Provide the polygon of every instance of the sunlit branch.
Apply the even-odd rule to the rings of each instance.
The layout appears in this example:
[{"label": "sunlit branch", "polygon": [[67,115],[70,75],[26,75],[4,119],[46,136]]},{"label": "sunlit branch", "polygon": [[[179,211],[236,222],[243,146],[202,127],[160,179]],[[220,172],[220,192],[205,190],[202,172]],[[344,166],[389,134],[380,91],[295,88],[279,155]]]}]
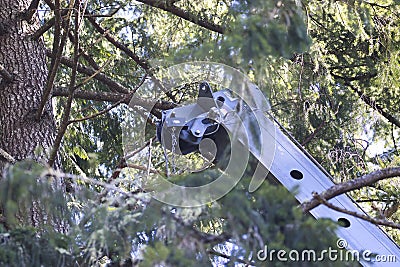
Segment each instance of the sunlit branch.
[{"label": "sunlit branch", "polygon": [[[381,180],[392,178],[400,176],[400,167],[392,167],[394,168],[389,168],[378,170],[362,176],[358,178],[354,179],[338,184],[334,185],[325,191],[317,195],[321,198],[327,200],[331,199],[339,195],[367,186],[371,185]],[[315,208],[321,204],[320,199],[314,196],[310,201],[303,202],[301,205],[303,212],[307,212]]]},{"label": "sunlit branch", "polygon": [[13,158],[15,157],[13,157],[8,153],[4,150],[0,148],[0,158],[4,158],[7,161],[11,163],[15,163],[16,161],[17,160]]}]

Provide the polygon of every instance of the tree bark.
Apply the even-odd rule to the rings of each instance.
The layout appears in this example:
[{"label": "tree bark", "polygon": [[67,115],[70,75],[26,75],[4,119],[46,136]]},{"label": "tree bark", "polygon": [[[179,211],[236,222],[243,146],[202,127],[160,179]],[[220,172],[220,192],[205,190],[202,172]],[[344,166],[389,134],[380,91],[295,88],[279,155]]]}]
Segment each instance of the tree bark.
[{"label": "tree bark", "polygon": [[[0,75],[0,149],[17,161],[29,158],[39,161],[46,160],[47,154],[53,143],[56,131],[51,100],[47,102],[42,116],[39,121],[35,119],[36,111],[41,100],[47,77],[46,53],[43,39],[33,40],[31,37],[40,26],[38,18],[36,13],[28,22],[23,18],[32,0],[0,0],[0,65],[12,77],[5,77],[8,75]],[[31,220],[30,224],[35,227],[53,220],[40,211],[40,203],[35,201],[29,211]],[[2,173],[6,164],[10,159],[0,155],[0,174]]]},{"label": "tree bark", "polygon": [[[11,81],[0,76],[0,148],[17,160],[32,158],[36,160],[46,159],[45,153],[52,145],[56,131],[51,102],[47,103],[42,118],[37,122],[34,117],[35,112],[41,100],[43,89],[46,82],[47,74],[46,57],[44,43],[42,39],[35,41],[31,39],[31,35],[39,28],[39,22],[36,14],[29,22],[23,20],[23,15],[30,5],[30,0],[0,0],[0,36],[0,64],[12,77]],[[0,172],[4,169],[7,159],[0,157]]]}]

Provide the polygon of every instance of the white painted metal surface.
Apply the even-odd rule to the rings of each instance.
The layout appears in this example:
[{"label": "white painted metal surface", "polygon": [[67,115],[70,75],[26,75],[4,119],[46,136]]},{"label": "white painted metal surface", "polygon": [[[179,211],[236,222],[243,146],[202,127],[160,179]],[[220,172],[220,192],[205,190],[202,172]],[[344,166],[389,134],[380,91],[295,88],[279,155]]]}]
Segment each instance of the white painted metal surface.
[{"label": "white painted metal surface", "polygon": [[[263,143],[262,152],[255,149],[249,148],[259,161],[266,166],[272,165],[269,168],[270,173],[284,186],[290,190],[297,186],[298,188],[296,198],[301,203],[308,200],[312,197],[312,192],[322,192],[335,184],[332,181],[319,166],[318,166],[291,141],[279,128],[274,122],[264,116],[263,120],[259,122],[262,128],[262,135]],[[333,210],[325,206],[321,205],[310,212],[315,218],[329,218],[336,222],[340,219],[350,221],[350,227],[339,227],[336,234],[341,238],[345,239],[348,243],[347,249],[361,251],[370,251],[379,255],[387,257],[391,257],[392,262],[370,262],[359,260],[363,266],[400,266],[400,249],[395,242],[391,239],[377,226],[367,221],[356,218]],[[364,213],[352,199],[345,194],[333,198],[329,202],[337,206],[360,213]],[[293,170],[297,170],[303,174],[303,178],[299,180],[294,178],[289,174]],[[272,164],[271,165],[268,158],[266,163],[264,157],[270,158],[273,150],[274,151]],[[359,258],[362,259],[362,253]]]}]

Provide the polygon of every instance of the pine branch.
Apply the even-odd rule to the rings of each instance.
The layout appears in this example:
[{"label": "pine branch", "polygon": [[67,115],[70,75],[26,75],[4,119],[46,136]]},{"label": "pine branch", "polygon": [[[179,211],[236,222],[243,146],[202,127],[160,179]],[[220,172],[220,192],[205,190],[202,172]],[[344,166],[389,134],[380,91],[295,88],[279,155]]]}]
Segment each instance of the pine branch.
[{"label": "pine branch", "polygon": [[179,17],[200,26],[207,29],[221,34],[225,33],[225,29],[221,26],[209,21],[199,18],[199,15],[194,14],[173,5],[175,1],[170,1],[150,0],[137,0],[137,1],[153,7],[161,9]]},{"label": "pine branch", "polygon": [[207,251],[209,254],[224,258],[232,261],[244,264],[246,266],[255,266],[255,263],[250,261],[243,260],[239,258],[233,257],[220,252],[216,251],[212,249],[208,249]]},{"label": "pine branch", "polygon": [[[400,176],[400,167],[392,167],[394,168],[389,168],[378,170],[362,176],[358,178],[334,185],[325,191],[319,194],[315,193],[321,198],[327,200],[331,199],[339,195],[367,186],[369,186],[381,180],[392,178]],[[315,208],[321,204],[320,200],[314,196],[310,201],[303,202],[301,205],[303,212],[307,212]]]},{"label": "pine branch", "polygon": [[97,31],[101,34],[111,43],[116,47],[121,50],[132,59],[140,66],[145,70],[151,72],[151,67],[147,61],[141,59],[131,50],[126,46],[120,42],[116,40],[113,36],[96,22],[95,18],[91,17],[87,17],[87,19],[94,27]]},{"label": "pine branch", "polygon": [[107,113],[111,110],[115,108],[120,105],[123,101],[124,100],[120,100],[118,101],[112,105],[104,109],[99,112],[86,116],[81,118],[70,120],[69,119],[68,124],[77,123],[75,122],[80,122],[92,119]]},{"label": "pine branch", "polygon": [[152,70],[150,65],[147,61],[142,59],[138,56],[130,49],[125,45],[118,41],[107,31],[99,24],[96,21],[93,17],[88,17],[89,22],[93,25],[96,30],[101,34],[111,43],[117,48],[121,50],[129,57],[135,61],[139,66],[143,68],[156,85],[173,101],[176,102],[176,100],[174,96],[164,87],[161,81],[156,77],[155,76],[153,70]]},{"label": "pine branch", "polygon": [[136,87],[129,95],[129,96],[122,98],[112,105],[101,111],[82,118],[70,120],[68,123],[68,124],[85,121],[85,120],[89,120],[102,115],[108,112],[121,104],[122,104],[125,99],[129,99],[129,101],[130,101],[133,95],[137,90],[143,84],[146,79],[146,74],[142,79],[141,81]]},{"label": "pine branch", "polygon": [[376,76],[378,74],[374,73],[368,73],[359,75],[352,77],[346,77],[331,73],[332,76],[338,79],[344,80],[344,85],[349,86],[360,98],[363,101],[369,106],[375,110],[384,117],[391,123],[395,125],[400,128],[400,121],[384,110],[378,103],[368,96],[366,95],[353,85],[350,83],[353,81],[360,81],[370,79]]},{"label": "pine branch", "polygon": [[399,224],[389,221],[383,219],[373,218],[364,214],[359,213],[342,208],[337,206],[330,203],[320,195],[317,193],[313,193],[313,198],[317,200],[322,204],[333,210],[353,216],[367,221],[372,223],[376,225],[381,225],[390,227],[400,229],[400,224]]},{"label": "pine branch", "polygon": [[353,91],[357,93],[357,94],[360,98],[362,100],[368,105],[375,110],[384,117],[391,123],[395,125],[400,128],[400,121],[384,110],[377,102],[373,100],[368,96],[366,95],[354,86],[348,82],[349,83],[345,83],[345,85],[348,85]]}]

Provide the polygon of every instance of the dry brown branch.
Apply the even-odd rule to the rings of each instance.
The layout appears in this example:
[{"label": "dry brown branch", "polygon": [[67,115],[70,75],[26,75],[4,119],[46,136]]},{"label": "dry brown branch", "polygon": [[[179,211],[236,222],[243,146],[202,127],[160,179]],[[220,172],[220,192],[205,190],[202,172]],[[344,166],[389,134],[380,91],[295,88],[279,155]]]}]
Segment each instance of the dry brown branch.
[{"label": "dry brown branch", "polygon": [[[322,199],[328,200],[333,198],[339,195],[367,186],[369,186],[381,180],[400,176],[400,167],[392,167],[394,168],[389,168],[378,170],[362,176],[358,178],[334,185],[322,193],[318,194]],[[313,209],[321,204],[319,198],[314,197],[309,201],[303,202],[301,205],[303,212],[307,212]]]},{"label": "dry brown branch", "polygon": [[381,225],[390,227],[400,229],[400,224],[399,224],[389,221],[383,219],[373,218],[364,214],[359,213],[342,208],[334,205],[330,203],[325,199],[318,194],[319,193],[313,193],[313,198],[317,200],[322,204],[333,210],[347,214],[367,221],[372,223],[376,225]]}]

